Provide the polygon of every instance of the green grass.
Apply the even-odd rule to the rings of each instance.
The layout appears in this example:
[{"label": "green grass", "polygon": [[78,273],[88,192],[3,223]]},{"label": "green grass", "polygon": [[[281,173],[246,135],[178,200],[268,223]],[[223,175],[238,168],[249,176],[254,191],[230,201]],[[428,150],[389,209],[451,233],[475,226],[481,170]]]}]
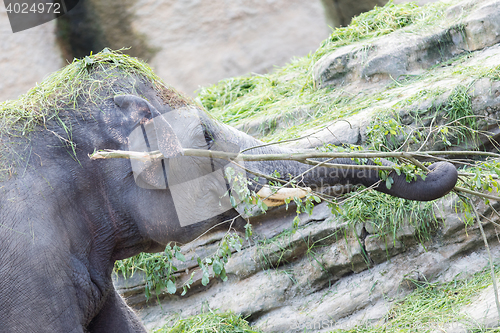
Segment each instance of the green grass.
[{"label": "green grass", "polygon": [[462,280],[459,275],[452,282],[442,283],[428,283],[424,281],[408,281],[409,285],[416,289],[402,300],[396,303],[389,311],[381,323],[370,325],[362,325],[349,330],[335,330],[336,333],[392,333],[435,332],[439,331],[448,332],[454,332],[453,329],[444,330],[447,324],[461,323],[473,332],[500,332],[500,329],[490,330],[480,327],[464,313],[460,313],[460,309],[464,306],[471,303],[478,294],[492,283],[488,268]]},{"label": "green grass", "polygon": [[204,313],[179,320],[175,323],[166,325],[160,329],[154,331],[154,333],[260,333],[262,331],[251,328],[246,320],[245,320],[238,315],[231,312],[209,311],[211,312]]},{"label": "green grass", "polygon": [[368,191],[360,195],[356,192],[352,192],[346,195],[346,199],[341,206],[341,211],[340,216],[353,225],[360,222],[369,222],[374,226],[377,231],[378,236],[384,236],[388,235],[391,239],[396,239],[396,234],[402,227],[407,225],[415,228],[415,237],[417,241],[423,242],[429,239],[438,226],[438,222],[433,213],[433,202],[418,202],[389,196],[380,192],[372,191]]},{"label": "green grass", "polygon": [[487,69],[483,74],[482,73],[483,77],[489,78],[496,81],[500,81],[500,65],[493,68],[489,69]]},{"label": "green grass", "polygon": [[436,20],[441,18],[442,12],[446,5],[442,3],[419,7],[416,3],[412,2],[396,5],[390,0],[384,7],[376,7],[372,10],[361,14],[353,18],[349,26],[341,28],[336,28],[328,39],[322,43],[320,47],[313,55],[313,59],[316,60],[342,46],[351,44],[368,39],[386,35],[400,29],[413,25],[427,25]]}]

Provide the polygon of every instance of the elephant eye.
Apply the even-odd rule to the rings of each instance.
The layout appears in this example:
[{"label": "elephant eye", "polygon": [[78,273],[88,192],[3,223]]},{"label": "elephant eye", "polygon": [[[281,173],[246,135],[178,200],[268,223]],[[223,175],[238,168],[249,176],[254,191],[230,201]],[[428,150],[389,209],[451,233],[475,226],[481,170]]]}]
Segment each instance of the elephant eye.
[{"label": "elephant eye", "polygon": [[143,124],[151,120],[152,119],[152,115],[150,111],[148,109],[147,112],[144,113],[142,119],[140,120],[140,124]]},{"label": "elephant eye", "polygon": [[148,122],[152,119],[152,115],[150,111],[148,110],[142,110],[140,111],[145,111],[137,114],[137,118],[135,118],[139,120],[136,120],[133,126],[133,128],[135,128]]},{"label": "elephant eye", "polygon": [[210,150],[213,145],[214,141],[212,134],[208,132],[208,131],[205,127],[204,130],[204,135],[205,141],[208,147]]}]

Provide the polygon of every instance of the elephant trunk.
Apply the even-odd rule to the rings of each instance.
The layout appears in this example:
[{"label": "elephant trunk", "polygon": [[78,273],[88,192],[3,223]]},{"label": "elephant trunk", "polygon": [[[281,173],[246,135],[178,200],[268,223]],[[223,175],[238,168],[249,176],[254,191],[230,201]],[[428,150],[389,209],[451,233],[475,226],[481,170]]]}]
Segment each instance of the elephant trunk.
[{"label": "elephant trunk", "polygon": [[[443,196],[450,192],[455,186],[458,176],[457,171],[453,164],[446,162],[437,162],[428,167],[429,171],[424,180],[420,175],[414,180],[407,182],[405,174],[398,175],[393,171],[389,175],[393,180],[392,185],[388,188],[385,181],[381,181],[378,170],[364,169],[358,168],[356,163],[350,159],[345,158],[332,160],[332,163],[339,164],[344,164],[349,167],[343,168],[337,168],[319,167],[307,172],[311,166],[296,162],[284,162],[271,164],[274,168],[272,172],[277,171],[281,176],[285,178],[289,175],[293,177],[300,176],[297,180],[300,185],[310,187],[314,190],[318,191],[327,186],[339,185],[363,185],[367,187],[372,187],[376,190],[397,197],[419,201],[429,201],[434,200]],[[389,166],[393,164],[386,160],[382,160],[383,166]],[[371,160],[366,164],[375,165]],[[250,169],[255,169],[250,165]]]},{"label": "elephant trunk", "polygon": [[[404,173],[398,175],[393,171],[388,175],[394,180],[389,189],[385,181],[381,181],[377,170],[359,170],[355,171],[339,183],[351,182],[353,184],[357,183],[368,187],[381,182],[373,188],[376,190],[394,196],[410,200],[423,201],[429,201],[437,199],[447,194],[454,188],[458,178],[458,174],[454,165],[448,162],[437,162],[428,167],[429,171],[427,175],[423,178],[419,176],[415,179],[408,182]],[[386,160],[382,160],[383,166],[390,166],[394,164]],[[368,164],[374,164],[370,160]]]},{"label": "elephant trunk", "polygon": [[[437,162],[428,167],[429,171],[424,180],[421,176],[407,183],[405,174],[398,175],[393,171],[388,175],[394,180],[389,189],[385,182],[380,179],[378,170],[362,169],[352,160],[348,158],[339,158],[330,162],[337,164],[345,164],[347,168],[316,167],[309,171],[312,166],[293,161],[268,161],[248,162],[244,165],[250,170],[256,171],[262,174],[270,175],[276,171],[285,179],[299,176],[297,182],[301,185],[317,190],[327,186],[342,185],[363,185],[367,187],[374,186],[375,190],[397,197],[419,201],[431,201],[446,195],[454,188],[458,178],[458,174],[454,165],[448,162]],[[241,136],[241,132],[233,137],[233,142],[242,149],[263,145],[260,141],[245,135]],[[289,149],[272,146],[250,149],[247,154],[287,154],[297,152]],[[381,158],[382,165],[389,166],[394,164]],[[367,164],[376,165],[373,161],[369,160]]]}]

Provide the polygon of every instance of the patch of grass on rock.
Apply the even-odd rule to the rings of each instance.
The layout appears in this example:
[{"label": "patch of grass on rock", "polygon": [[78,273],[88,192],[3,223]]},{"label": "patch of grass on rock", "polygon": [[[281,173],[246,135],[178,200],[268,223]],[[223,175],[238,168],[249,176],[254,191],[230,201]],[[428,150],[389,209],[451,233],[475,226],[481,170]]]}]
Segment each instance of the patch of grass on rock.
[{"label": "patch of grass on rock", "polygon": [[262,333],[261,331],[251,328],[246,320],[244,320],[241,316],[231,312],[209,311],[211,312],[204,313],[179,320],[173,325],[167,325],[158,330],[154,331],[154,333]]}]

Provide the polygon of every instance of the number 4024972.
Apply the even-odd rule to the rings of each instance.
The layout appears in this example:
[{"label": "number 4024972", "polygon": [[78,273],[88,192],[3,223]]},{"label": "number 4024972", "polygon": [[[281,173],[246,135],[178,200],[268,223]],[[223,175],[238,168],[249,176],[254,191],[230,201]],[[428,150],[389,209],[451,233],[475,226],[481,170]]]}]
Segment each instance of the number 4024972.
[{"label": "number 4024972", "polygon": [[48,2],[46,3],[35,3],[31,4],[27,3],[8,3],[6,9],[7,13],[23,14],[36,13],[42,14],[43,13],[48,13],[61,14],[61,3],[52,3]]}]

